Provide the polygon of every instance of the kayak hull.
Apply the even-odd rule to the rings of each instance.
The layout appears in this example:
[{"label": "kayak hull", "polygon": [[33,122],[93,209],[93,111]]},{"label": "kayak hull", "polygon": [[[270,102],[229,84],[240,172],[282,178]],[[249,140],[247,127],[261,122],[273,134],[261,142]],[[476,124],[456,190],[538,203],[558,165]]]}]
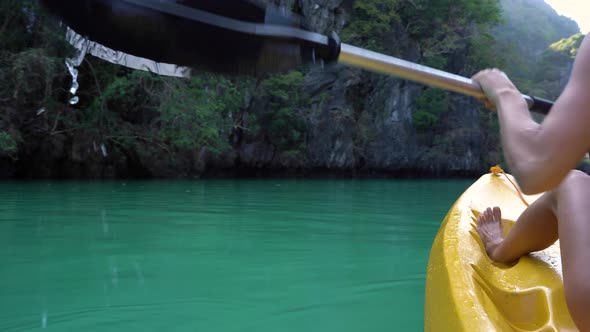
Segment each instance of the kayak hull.
[{"label": "kayak hull", "polygon": [[[506,233],[526,207],[509,181],[508,176],[487,174],[483,176],[465,191],[449,211],[439,230],[432,247],[427,272],[425,298],[425,331],[577,331],[567,309],[564,293],[560,259],[559,242],[544,251],[524,256],[512,265],[500,264],[491,261],[486,254],[481,241],[475,229],[477,216],[488,207],[495,206],[501,207],[503,216],[503,228]],[[530,204],[541,195],[523,197]]]}]

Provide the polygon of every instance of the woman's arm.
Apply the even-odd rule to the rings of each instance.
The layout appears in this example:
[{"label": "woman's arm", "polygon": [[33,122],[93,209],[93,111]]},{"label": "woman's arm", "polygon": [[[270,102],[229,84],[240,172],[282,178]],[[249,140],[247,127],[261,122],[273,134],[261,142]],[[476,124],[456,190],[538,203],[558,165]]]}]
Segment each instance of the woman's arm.
[{"label": "woman's arm", "polygon": [[555,188],[590,148],[590,34],[588,34],[580,47],[569,82],[549,114],[540,125],[534,122],[520,93],[503,73],[497,70],[488,70],[478,73],[473,79],[480,84],[491,102],[496,105],[499,114],[503,151],[511,170],[525,194],[534,194]]}]

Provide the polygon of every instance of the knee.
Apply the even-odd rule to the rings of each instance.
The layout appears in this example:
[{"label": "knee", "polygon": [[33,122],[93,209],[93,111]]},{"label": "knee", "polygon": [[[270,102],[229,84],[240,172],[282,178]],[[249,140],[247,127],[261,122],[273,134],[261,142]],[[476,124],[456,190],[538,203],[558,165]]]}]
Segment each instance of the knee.
[{"label": "knee", "polygon": [[582,186],[585,188],[589,188],[590,182],[590,176],[583,172],[578,170],[571,170],[568,174],[560,184],[555,191],[557,194],[565,192],[569,192],[572,190],[576,190]]},{"label": "knee", "polygon": [[[576,170],[571,170],[568,174],[556,188],[546,193],[543,197],[547,200],[551,207],[555,209],[560,196],[562,197],[569,192],[575,191],[578,187],[585,186],[586,188],[590,188],[590,176],[583,172]],[[589,184],[585,184],[586,181]]]},{"label": "knee", "polygon": [[562,182],[562,184],[566,183],[584,181],[590,179],[589,175],[581,171],[577,170],[571,170]]}]

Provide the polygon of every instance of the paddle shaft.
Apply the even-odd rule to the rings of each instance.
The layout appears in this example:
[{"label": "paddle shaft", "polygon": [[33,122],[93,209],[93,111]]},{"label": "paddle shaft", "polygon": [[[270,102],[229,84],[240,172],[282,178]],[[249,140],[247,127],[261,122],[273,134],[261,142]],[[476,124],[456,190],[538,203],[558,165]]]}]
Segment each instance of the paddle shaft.
[{"label": "paddle shaft", "polygon": [[[371,71],[390,75],[434,87],[482,99],[486,97],[480,87],[470,79],[457,75],[389,56],[346,44],[341,44],[341,51],[337,62]],[[531,111],[543,114],[548,114],[553,104],[551,101],[544,100],[540,98],[523,95]]]},{"label": "paddle shaft", "polygon": [[[338,62],[368,70],[479,98],[486,98],[479,86],[470,79],[350,45],[340,43],[338,36],[334,33],[328,36],[298,28],[287,16],[282,15],[274,7],[254,8],[245,0],[227,0],[223,2],[204,0],[187,0],[193,6],[187,6],[182,3],[157,0],[88,0],[82,4],[77,0],[44,0],[45,4],[82,30],[77,32],[97,39],[101,42],[108,42],[110,47],[160,62],[166,62],[189,67],[199,66],[204,69],[231,72],[242,71],[266,74],[291,68],[301,63],[316,63],[316,58],[328,62]],[[166,44],[166,51],[152,47],[154,40],[140,40],[145,34],[138,33],[138,29],[121,28],[121,22],[126,22],[130,17],[141,18],[140,22],[146,27],[159,26],[172,36],[152,38]],[[538,98],[523,95],[531,111],[547,114],[552,106],[552,102]],[[240,15],[245,11],[252,12],[253,21],[243,21],[248,17]],[[101,28],[101,19],[112,24]],[[238,13],[227,9],[244,8]],[[96,15],[103,14],[99,20]]]}]

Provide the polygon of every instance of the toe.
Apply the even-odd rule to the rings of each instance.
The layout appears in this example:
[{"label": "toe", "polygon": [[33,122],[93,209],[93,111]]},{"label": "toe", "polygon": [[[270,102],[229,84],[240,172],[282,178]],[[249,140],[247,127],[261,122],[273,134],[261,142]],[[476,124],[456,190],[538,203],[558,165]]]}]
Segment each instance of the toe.
[{"label": "toe", "polygon": [[493,208],[493,215],[495,220],[500,221],[501,221],[501,212],[500,208],[496,206],[496,207]]}]

